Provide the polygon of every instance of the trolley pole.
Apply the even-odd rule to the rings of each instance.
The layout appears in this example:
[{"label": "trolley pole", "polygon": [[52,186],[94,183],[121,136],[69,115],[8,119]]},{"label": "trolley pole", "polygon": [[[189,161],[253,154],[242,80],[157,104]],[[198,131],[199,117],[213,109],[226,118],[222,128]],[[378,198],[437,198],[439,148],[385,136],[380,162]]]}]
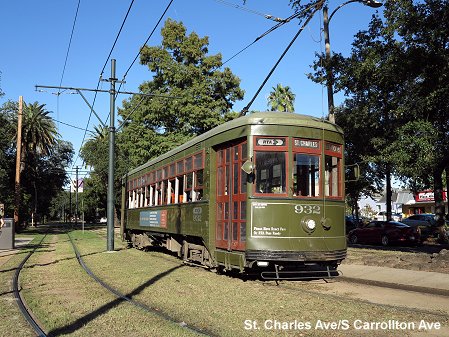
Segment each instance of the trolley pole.
[{"label": "trolley pole", "polygon": [[114,202],[115,198],[114,193],[115,151],[114,152],[115,145],[115,101],[116,93],[115,86],[116,82],[119,82],[116,77],[116,60],[111,58],[111,77],[108,81],[111,83],[110,94],[110,113],[109,136],[109,153],[108,176],[107,199],[107,251],[114,251]]},{"label": "trolley pole", "polygon": [[124,91],[116,91],[115,86],[116,83],[125,83],[125,81],[119,81],[116,77],[116,60],[111,58],[111,78],[102,80],[111,83],[110,90],[105,90],[71,87],[53,86],[35,85],[36,89],[40,88],[49,89],[47,88],[59,89],[74,90],[80,95],[103,126],[106,127],[106,125],[94,110],[81,91],[100,92],[108,92],[110,95],[110,108],[109,141],[109,152],[108,175],[107,198],[107,251],[114,251],[114,200],[115,202],[114,191],[115,153],[114,149],[115,149],[115,99],[117,94],[139,95],[149,97],[176,98],[177,97],[145,93],[140,93]]}]

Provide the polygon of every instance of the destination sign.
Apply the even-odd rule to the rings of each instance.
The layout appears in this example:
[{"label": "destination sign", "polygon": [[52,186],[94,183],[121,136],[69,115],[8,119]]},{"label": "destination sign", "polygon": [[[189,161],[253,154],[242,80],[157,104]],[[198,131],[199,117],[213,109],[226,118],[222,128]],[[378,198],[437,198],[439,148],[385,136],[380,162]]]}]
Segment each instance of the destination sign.
[{"label": "destination sign", "polygon": [[295,139],[295,146],[298,147],[308,148],[319,149],[319,141],[303,139]]},{"label": "destination sign", "polygon": [[326,150],[333,151],[331,152],[341,153],[342,151],[342,149],[341,145],[334,144],[330,143],[326,143]]},{"label": "destination sign", "polygon": [[257,141],[257,145],[262,146],[284,146],[285,144],[285,140],[283,139],[262,138],[261,138],[258,138]]}]

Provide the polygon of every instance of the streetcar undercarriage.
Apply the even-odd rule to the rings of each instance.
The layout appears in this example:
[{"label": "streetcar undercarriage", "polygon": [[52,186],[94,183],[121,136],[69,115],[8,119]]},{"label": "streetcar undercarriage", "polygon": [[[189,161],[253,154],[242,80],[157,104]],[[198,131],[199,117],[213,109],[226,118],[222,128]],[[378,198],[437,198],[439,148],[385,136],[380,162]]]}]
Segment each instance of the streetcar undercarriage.
[{"label": "streetcar undercarriage", "polygon": [[[218,261],[212,255],[199,237],[140,231],[129,231],[125,237],[133,247],[139,249],[144,249],[152,247],[159,247],[171,252],[183,260],[186,264],[204,267],[211,270],[236,271],[241,274],[257,276],[265,280],[302,280],[322,278],[328,279],[339,275],[337,268],[346,255],[346,250],[327,252],[289,252],[255,251],[239,252],[241,262],[232,264],[225,258]],[[217,249],[216,256],[233,253]]]}]

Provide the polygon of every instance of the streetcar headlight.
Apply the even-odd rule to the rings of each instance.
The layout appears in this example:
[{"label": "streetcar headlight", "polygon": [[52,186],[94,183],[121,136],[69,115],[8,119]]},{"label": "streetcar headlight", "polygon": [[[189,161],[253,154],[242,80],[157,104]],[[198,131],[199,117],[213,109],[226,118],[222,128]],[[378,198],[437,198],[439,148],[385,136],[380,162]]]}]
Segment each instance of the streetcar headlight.
[{"label": "streetcar headlight", "polygon": [[316,227],[316,221],[310,217],[303,217],[305,218],[301,219],[301,226],[304,231],[310,235],[315,231]]},{"label": "streetcar headlight", "polygon": [[305,221],[307,222],[305,223],[307,228],[312,231],[316,228],[316,223],[313,219],[309,219]]}]

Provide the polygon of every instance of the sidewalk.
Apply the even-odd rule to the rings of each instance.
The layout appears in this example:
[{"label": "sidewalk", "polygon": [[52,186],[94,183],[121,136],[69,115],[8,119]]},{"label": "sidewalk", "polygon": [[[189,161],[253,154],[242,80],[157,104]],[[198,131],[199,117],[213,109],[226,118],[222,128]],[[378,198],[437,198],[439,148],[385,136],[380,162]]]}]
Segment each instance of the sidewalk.
[{"label": "sidewalk", "polygon": [[29,244],[33,239],[34,238],[28,237],[21,237],[17,238],[16,236],[14,243],[14,249],[8,249],[4,250],[0,249],[0,257],[4,256],[8,256],[18,252],[19,251],[25,246]]},{"label": "sidewalk", "polygon": [[438,295],[449,296],[449,274],[438,273],[434,272],[417,271],[384,267],[350,264],[343,264],[338,267],[342,274],[339,278],[343,281],[348,281],[371,285],[414,291],[423,292]]}]

